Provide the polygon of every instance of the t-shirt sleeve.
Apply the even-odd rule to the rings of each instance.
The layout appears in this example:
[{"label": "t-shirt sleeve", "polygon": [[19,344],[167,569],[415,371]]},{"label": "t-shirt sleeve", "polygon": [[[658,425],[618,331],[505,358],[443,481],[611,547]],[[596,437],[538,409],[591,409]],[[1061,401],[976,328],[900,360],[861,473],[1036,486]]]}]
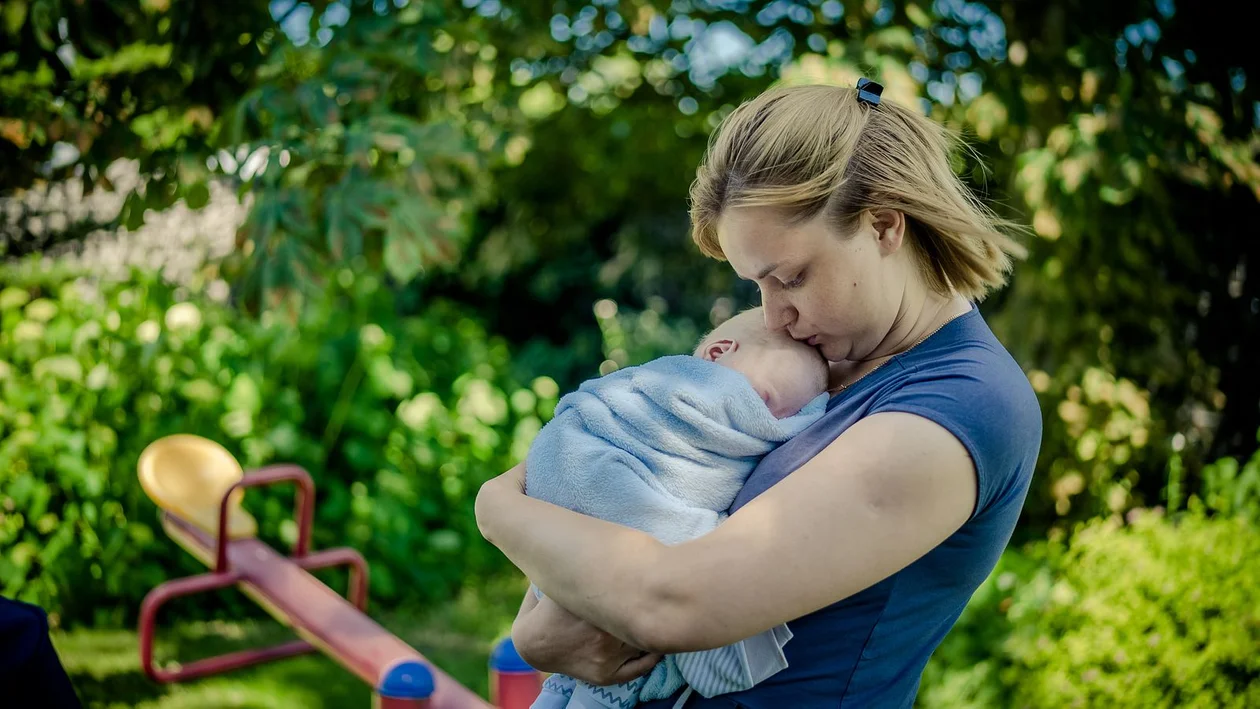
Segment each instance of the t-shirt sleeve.
[{"label": "t-shirt sleeve", "polygon": [[1029,475],[1040,445],[1042,426],[1040,407],[1025,375],[1015,367],[987,366],[980,362],[957,363],[939,371],[915,371],[905,383],[879,398],[869,413],[898,412],[914,414],[932,421],[949,431],[962,443],[972,459],[977,474],[978,496],[972,518],[1022,489],[1021,479]]}]

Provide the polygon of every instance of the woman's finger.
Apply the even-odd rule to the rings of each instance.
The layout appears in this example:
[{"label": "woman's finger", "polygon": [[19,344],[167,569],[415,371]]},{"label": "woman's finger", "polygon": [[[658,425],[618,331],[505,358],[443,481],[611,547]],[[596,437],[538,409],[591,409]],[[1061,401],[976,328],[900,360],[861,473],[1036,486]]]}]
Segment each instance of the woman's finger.
[{"label": "woman's finger", "polygon": [[657,653],[647,653],[639,657],[627,661],[613,674],[610,684],[617,684],[629,681],[648,673],[662,659],[662,655]]}]

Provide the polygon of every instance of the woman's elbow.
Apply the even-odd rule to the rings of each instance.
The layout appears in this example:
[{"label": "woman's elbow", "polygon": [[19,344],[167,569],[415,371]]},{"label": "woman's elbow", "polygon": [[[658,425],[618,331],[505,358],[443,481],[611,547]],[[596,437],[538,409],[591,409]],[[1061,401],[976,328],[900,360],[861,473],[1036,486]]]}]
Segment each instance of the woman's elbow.
[{"label": "woman's elbow", "polygon": [[510,633],[514,648],[521,658],[530,666],[540,671],[547,672],[553,672],[554,653],[547,652],[548,648],[545,642],[539,642],[540,638],[537,634],[521,627],[521,623],[514,623]]},{"label": "woman's elbow", "polygon": [[491,486],[494,479],[482,484],[474,500],[474,516],[479,531],[486,540],[494,544],[493,531],[490,523],[493,519],[493,514],[490,510],[492,503],[491,497],[493,493]]}]

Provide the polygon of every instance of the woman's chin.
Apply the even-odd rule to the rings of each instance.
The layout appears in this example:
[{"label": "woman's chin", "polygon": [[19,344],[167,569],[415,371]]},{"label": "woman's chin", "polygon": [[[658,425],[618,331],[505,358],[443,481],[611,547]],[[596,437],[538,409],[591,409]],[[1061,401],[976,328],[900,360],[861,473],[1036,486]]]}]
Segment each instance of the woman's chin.
[{"label": "woman's chin", "polygon": [[829,362],[842,362],[846,360],[849,353],[836,346],[835,344],[828,341],[822,341],[816,347],[820,354]]}]

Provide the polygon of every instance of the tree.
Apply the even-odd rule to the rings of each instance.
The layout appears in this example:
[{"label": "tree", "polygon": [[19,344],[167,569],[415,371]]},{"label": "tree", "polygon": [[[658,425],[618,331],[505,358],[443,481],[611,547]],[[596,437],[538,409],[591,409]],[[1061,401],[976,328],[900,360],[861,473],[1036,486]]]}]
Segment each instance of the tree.
[{"label": "tree", "polygon": [[[1260,255],[1242,227],[1260,216],[1256,86],[1241,22],[1224,21],[1212,6],[1131,0],[1101,4],[938,1],[933,3],[705,0],[528,3],[274,2],[278,17],[234,6],[194,10],[150,0],[92,9],[46,2],[6,6],[6,26],[16,49],[0,51],[2,136],[42,147],[33,152],[7,147],[0,191],[80,171],[79,179],[99,183],[100,167],[118,156],[139,157],[151,184],[124,209],[124,221],[181,196],[195,201],[207,158],[243,147],[262,167],[219,164],[254,200],[237,259],[243,294],[291,290],[342,264],[392,273],[401,310],[417,310],[437,294],[459,299],[515,343],[517,367],[550,373],[570,387],[606,360],[616,367],[671,349],[755,294],[688,244],[685,193],[709,133],[733,106],[777,80],[853,82],[862,74],[885,82],[887,96],[917,104],[965,134],[990,172],[965,155],[958,165],[1001,210],[1032,227],[1031,256],[983,309],[1041,393],[1048,422],[1042,467],[1029,507],[1029,530],[1161,499],[1170,454],[1185,461],[1192,487],[1204,460],[1244,452],[1260,423],[1258,361],[1260,294],[1246,270]],[[93,137],[77,164],[42,173],[54,136],[35,127],[56,124],[55,108],[77,142],[99,114],[117,141]],[[114,68],[102,78],[58,67],[53,30],[66,17],[63,45]],[[224,28],[213,37],[177,31],[190,23]],[[97,48],[95,27],[108,19],[111,40]],[[17,96],[33,87],[44,93],[29,109]],[[103,86],[114,104],[91,100]],[[592,317],[593,302],[617,304]]]},{"label": "tree", "polygon": [[[163,209],[182,197],[195,206],[207,199],[205,157],[212,152],[212,137],[222,112],[253,84],[255,73],[275,43],[277,35],[264,3],[232,1],[210,4],[144,0],[102,3],[61,0],[10,0],[0,11],[0,194],[11,194],[57,181],[76,180],[85,191],[111,187],[105,168],[120,158],[136,159],[147,184],[128,200],[120,218],[123,224],[139,224],[145,209]],[[14,203],[14,212],[0,218],[0,254],[20,254],[43,249],[57,241],[82,235],[92,225],[70,225],[64,230],[53,230],[44,223],[49,212],[59,208],[35,198]]]}]

